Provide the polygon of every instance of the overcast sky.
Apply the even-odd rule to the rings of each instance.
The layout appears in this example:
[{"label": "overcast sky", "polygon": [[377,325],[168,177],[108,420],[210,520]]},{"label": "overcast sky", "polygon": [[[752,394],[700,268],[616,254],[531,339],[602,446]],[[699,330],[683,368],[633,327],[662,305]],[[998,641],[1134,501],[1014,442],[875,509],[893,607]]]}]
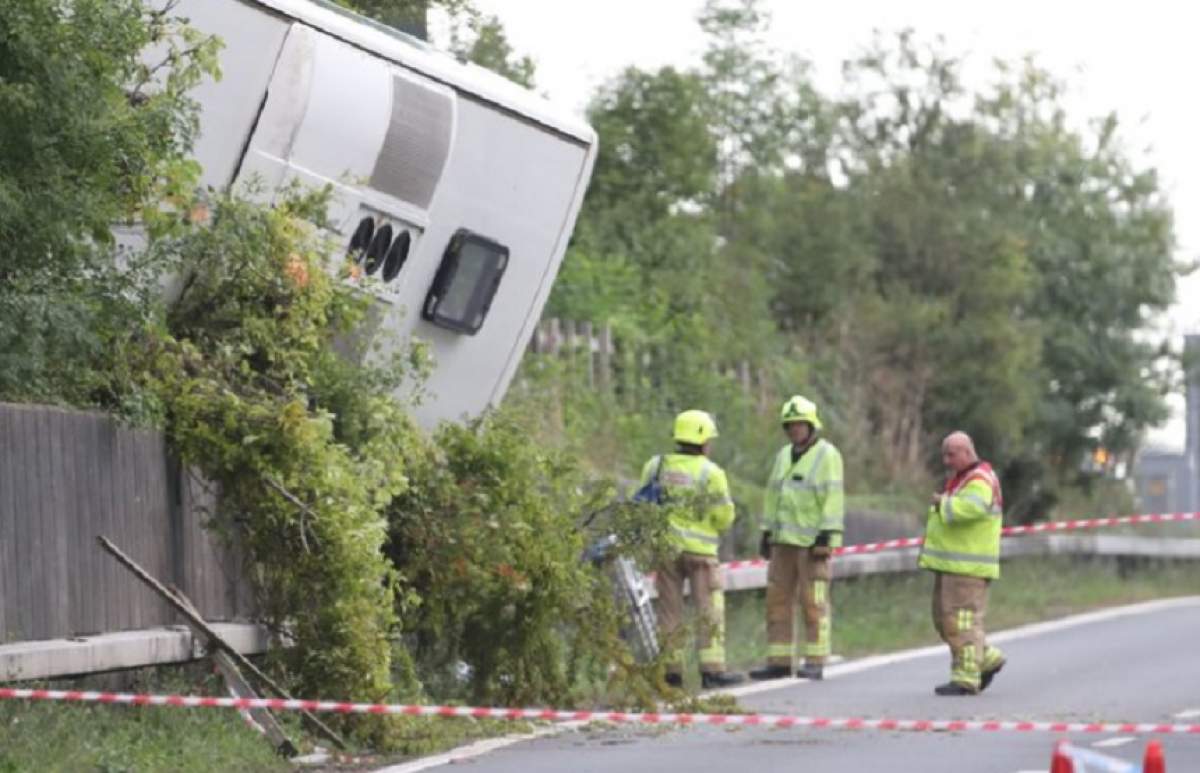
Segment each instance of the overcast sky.
[{"label": "overcast sky", "polygon": [[[819,83],[836,90],[840,62],[870,41],[874,28],[888,31],[910,27],[923,37],[944,36],[951,51],[965,53],[981,64],[996,56],[1011,59],[1033,52],[1044,66],[1070,82],[1073,92],[1070,105],[1080,119],[1115,110],[1122,120],[1129,147],[1158,170],[1175,207],[1181,258],[1200,255],[1200,91],[1196,84],[1200,38],[1187,3],[1145,0],[1136,3],[1012,0],[982,4],[957,0],[845,0],[815,3],[809,0],[766,0],[773,19],[768,41],[777,50],[799,54],[815,64]],[[537,61],[537,87],[553,100],[581,110],[596,87],[629,65],[651,68],[667,64],[686,66],[697,63],[704,41],[694,19],[704,0],[473,0],[482,11],[500,17],[515,48]],[[1200,277],[1192,277],[1182,285],[1181,300],[1164,324],[1174,333],[1200,332]],[[1182,424],[1177,420],[1153,436],[1156,441],[1182,445]]]}]

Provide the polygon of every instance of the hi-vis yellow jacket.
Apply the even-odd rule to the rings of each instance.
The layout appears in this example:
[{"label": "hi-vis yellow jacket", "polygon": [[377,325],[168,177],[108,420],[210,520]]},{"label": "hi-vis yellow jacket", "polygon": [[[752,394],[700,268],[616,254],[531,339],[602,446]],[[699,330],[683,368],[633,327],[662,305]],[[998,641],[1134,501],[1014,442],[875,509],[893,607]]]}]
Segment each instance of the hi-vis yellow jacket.
[{"label": "hi-vis yellow jacket", "polygon": [[837,448],[824,438],[818,438],[796,462],[792,462],[792,444],[786,444],[777,454],[765,491],[762,530],[771,532],[771,543],[807,547],[813,545],[821,531],[833,532],[829,541],[830,548],[840,546],[844,529],[843,459]]},{"label": "hi-vis yellow jacket", "polygon": [[644,465],[640,485],[645,485],[657,474],[667,496],[680,498],[689,493],[698,497],[693,508],[674,508],[670,516],[670,522],[676,543],[682,552],[717,557],[720,534],[727,530],[735,520],[735,511],[725,472],[716,464],[702,455],[668,454],[653,457]]},{"label": "hi-vis yellow jacket", "polygon": [[981,462],[948,480],[939,506],[930,508],[919,566],[931,570],[991,579],[999,578],[1000,572],[1000,544],[1003,502],[999,481],[989,464]]}]

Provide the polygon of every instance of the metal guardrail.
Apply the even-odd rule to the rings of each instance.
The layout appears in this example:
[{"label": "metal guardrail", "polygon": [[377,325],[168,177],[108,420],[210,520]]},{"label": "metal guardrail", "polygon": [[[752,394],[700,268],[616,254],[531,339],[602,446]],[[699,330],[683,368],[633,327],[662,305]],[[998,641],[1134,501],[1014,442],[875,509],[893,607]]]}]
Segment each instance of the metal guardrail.
[{"label": "metal guardrail", "polygon": [[[1003,540],[1002,545],[1002,558],[1035,556],[1077,555],[1193,560],[1200,560],[1200,539],[1190,538],[1118,536],[1112,535],[1046,535]],[[834,578],[917,571],[918,548],[905,548],[881,553],[838,556],[833,561],[832,566]],[[766,567],[752,567],[726,573],[725,583],[726,592],[766,588]]]}]

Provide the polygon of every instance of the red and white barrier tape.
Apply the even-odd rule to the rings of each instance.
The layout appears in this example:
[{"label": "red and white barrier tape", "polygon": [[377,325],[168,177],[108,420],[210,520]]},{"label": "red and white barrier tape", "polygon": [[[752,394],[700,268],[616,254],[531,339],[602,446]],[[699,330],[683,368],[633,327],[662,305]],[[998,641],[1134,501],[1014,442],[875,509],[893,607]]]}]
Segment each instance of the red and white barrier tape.
[{"label": "red and white barrier tape", "polygon": [[[1039,533],[1067,531],[1116,526],[1195,521],[1200,520],[1200,512],[1148,514],[1090,519],[1044,522],[1023,526],[1014,526],[1003,528],[1001,534],[1005,537],[1020,536]],[[881,552],[889,550],[922,546],[924,537],[910,537],[877,542],[845,546],[833,549],[833,555],[848,555]],[[722,566],[726,569],[734,571],[766,566],[768,562],[761,558],[730,561]]]},{"label": "red and white barrier tape", "polygon": [[0,699],[12,699],[194,708],[265,709],[271,710],[426,717],[573,722],[585,721],[651,725],[696,725],[900,731],[948,731],[1173,734],[1200,735],[1200,724],[1140,723],[1100,723],[996,720],[930,720],[809,717],[771,714],[723,714],[647,713],[604,711],[580,711],[548,709],[357,703],[326,701],[162,695],[0,688]]}]

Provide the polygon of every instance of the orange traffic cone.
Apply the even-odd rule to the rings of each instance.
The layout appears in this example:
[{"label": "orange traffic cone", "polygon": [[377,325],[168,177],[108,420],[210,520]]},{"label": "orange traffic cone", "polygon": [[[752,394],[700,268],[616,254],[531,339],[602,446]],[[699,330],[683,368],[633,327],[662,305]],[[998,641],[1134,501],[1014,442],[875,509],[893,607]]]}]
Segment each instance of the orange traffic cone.
[{"label": "orange traffic cone", "polygon": [[1066,751],[1065,747],[1067,743],[1065,740],[1061,740],[1056,743],[1051,761],[1050,769],[1049,773],[1074,773],[1074,766],[1072,758]]},{"label": "orange traffic cone", "polygon": [[1166,770],[1164,754],[1159,740],[1152,740],[1147,744],[1143,764],[1143,773],[1165,773]]}]

